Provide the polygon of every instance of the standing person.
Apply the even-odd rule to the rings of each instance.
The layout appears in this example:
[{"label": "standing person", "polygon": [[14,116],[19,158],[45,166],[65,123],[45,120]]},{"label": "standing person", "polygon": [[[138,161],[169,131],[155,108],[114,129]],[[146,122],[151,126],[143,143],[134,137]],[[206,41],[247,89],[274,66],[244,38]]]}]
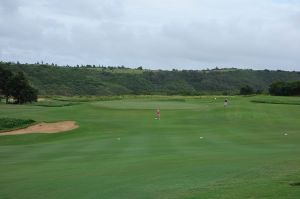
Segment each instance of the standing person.
[{"label": "standing person", "polygon": [[224,101],[224,107],[227,107],[228,105],[228,101],[227,97]]},{"label": "standing person", "polygon": [[160,119],[160,110],[161,109],[157,108],[156,113],[156,119]]}]

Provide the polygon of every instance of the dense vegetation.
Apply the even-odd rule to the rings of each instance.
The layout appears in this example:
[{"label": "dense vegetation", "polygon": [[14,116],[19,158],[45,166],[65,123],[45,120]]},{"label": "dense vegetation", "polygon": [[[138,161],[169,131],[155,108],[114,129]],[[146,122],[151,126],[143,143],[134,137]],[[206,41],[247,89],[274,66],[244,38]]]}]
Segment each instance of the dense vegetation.
[{"label": "dense vegetation", "polygon": [[279,81],[281,82],[276,82],[270,85],[269,92],[271,95],[284,96],[295,96],[300,95],[300,81],[290,82],[285,82]]},{"label": "dense vegetation", "polygon": [[[255,93],[253,88],[248,85],[245,86],[240,89],[240,95],[250,95]],[[259,92],[258,90],[257,93]]]},{"label": "dense vegetation", "polygon": [[8,118],[0,118],[0,132],[3,131],[7,130],[12,129],[23,127],[24,127],[35,122],[34,120],[24,119]]},{"label": "dense vegetation", "polygon": [[14,101],[14,103],[18,104],[22,104],[28,102],[37,101],[37,90],[32,87],[31,86],[28,81],[26,77],[24,76],[23,72],[18,72],[14,75],[10,70],[4,69],[0,64],[0,98],[2,94],[5,98],[7,104],[10,97],[13,97]]},{"label": "dense vegetation", "polygon": [[238,94],[243,86],[248,85],[256,91],[258,90],[268,92],[269,85],[276,81],[295,81],[300,80],[300,72],[274,71],[265,70],[257,71],[253,70],[229,69],[197,70],[184,70],[180,71],[176,70],[169,71],[157,70],[146,70],[141,68],[133,69],[123,67],[83,66],[68,67],[68,66],[60,67],[55,65],[41,64],[31,64],[9,63],[1,62],[0,65],[15,72],[23,72],[30,81],[34,87],[38,89],[41,95],[62,95],[66,96],[79,95],[113,95],[136,94],[152,94],[185,95],[214,94]]}]

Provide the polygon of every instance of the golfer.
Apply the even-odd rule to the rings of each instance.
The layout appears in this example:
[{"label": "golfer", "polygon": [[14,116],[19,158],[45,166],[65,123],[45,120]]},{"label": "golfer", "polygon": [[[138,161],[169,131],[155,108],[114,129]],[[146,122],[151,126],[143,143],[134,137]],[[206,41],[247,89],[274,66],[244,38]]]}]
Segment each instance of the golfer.
[{"label": "golfer", "polygon": [[228,105],[228,99],[225,99],[224,103],[224,107],[227,107]]},{"label": "golfer", "polygon": [[159,107],[156,111],[156,118],[159,119],[160,119],[160,111]]}]

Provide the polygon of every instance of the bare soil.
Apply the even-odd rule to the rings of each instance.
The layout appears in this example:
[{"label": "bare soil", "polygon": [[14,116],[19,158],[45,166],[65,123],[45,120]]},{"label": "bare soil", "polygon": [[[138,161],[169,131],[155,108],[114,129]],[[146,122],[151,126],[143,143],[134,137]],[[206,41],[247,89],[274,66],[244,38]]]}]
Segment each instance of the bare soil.
[{"label": "bare soil", "polygon": [[56,133],[68,131],[75,129],[79,127],[74,121],[62,121],[64,122],[48,123],[41,123],[27,127],[27,128],[10,131],[0,133],[0,137],[2,135],[16,135],[21,134],[40,133]]}]

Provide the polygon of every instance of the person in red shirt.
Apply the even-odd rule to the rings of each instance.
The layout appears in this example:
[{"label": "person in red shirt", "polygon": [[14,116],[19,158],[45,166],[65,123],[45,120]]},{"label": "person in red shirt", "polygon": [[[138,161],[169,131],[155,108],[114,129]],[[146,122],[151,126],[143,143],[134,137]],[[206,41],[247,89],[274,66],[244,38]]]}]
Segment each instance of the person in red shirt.
[{"label": "person in red shirt", "polygon": [[160,110],[159,107],[156,111],[156,119],[160,119]]}]

